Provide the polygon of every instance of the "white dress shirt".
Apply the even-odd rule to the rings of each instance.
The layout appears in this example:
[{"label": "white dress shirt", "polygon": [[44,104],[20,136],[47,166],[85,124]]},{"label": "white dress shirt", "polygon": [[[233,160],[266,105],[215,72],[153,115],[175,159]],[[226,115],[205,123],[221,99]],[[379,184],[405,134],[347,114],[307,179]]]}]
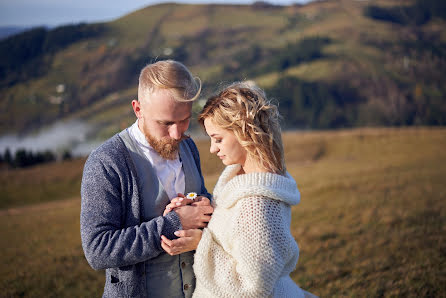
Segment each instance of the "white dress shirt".
[{"label": "white dress shirt", "polygon": [[185,181],[184,172],[182,168],[182,163],[177,152],[177,157],[173,160],[167,160],[161,157],[150,145],[147,141],[144,134],[141,131],[138,126],[138,119],[129,129],[129,134],[136,142],[140,147],[152,165],[170,200],[176,197],[178,193],[184,193],[185,189]]}]

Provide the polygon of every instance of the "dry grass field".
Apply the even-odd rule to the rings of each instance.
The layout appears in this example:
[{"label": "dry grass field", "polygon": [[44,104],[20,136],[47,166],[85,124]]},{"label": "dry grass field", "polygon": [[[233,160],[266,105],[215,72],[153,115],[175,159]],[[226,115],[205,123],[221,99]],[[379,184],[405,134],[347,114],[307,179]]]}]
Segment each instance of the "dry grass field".
[{"label": "dry grass field", "polygon": [[[292,277],[302,287],[322,297],[446,297],[446,132],[445,128],[406,128],[402,129],[361,129],[326,132],[284,133],[284,140],[288,170],[297,181],[302,197],[301,203],[293,208],[292,232],[300,246],[300,259]],[[103,271],[93,271],[85,261],[80,243],[79,226],[80,199],[78,193],[83,159],[68,163],[48,165],[27,170],[2,171],[0,175],[1,191],[0,229],[1,261],[0,297],[98,297],[102,295]],[[211,190],[222,168],[220,161],[208,154],[208,143],[202,140],[199,144],[207,187]]]}]

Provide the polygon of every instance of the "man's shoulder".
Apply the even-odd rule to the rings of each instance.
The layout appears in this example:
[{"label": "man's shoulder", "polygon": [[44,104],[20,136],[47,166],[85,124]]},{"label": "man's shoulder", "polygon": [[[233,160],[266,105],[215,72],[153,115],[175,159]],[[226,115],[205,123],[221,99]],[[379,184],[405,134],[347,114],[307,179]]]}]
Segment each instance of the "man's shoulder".
[{"label": "man's shoulder", "polygon": [[107,140],[98,147],[91,152],[88,158],[90,160],[108,160],[108,161],[112,160],[116,161],[121,159],[125,157],[125,150],[126,148],[121,138],[118,133],[112,137]]},{"label": "man's shoulder", "polygon": [[184,140],[183,139],[183,143],[187,146],[189,147],[193,154],[199,153],[198,152],[198,150],[196,145],[192,138],[188,138]]}]

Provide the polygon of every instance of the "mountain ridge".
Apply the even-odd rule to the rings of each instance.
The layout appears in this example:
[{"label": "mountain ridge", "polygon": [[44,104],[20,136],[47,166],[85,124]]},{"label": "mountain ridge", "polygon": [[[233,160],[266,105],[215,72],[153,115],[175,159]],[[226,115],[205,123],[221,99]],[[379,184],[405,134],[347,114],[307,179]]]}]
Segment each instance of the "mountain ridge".
[{"label": "mountain ridge", "polygon": [[[286,114],[284,126],[302,128],[332,128],[361,126],[440,125],[445,125],[444,80],[442,75],[446,70],[444,18],[433,16],[422,24],[399,24],[370,16],[370,7],[380,7],[384,10],[417,5],[418,1],[381,0],[368,3],[351,0],[337,1],[317,1],[302,5],[278,6],[259,5],[189,4],[165,3],[146,7],[107,23],[73,25],[48,30],[45,46],[51,45],[47,36],[57,36],[53,40],[55,45],[62,39],[55,33],[73,31],[72,35],[82,37],[53,51],[46,51],[18,72],[19,82],[0,88],[0,132],[24,132],[64,119],[78,117],[100,128],[92,138],[105,138],[134,121],[129,102],[135,97],[139,71],[146,63],[169,58],[181,61],[202,79],[205,97],[227,82],[247,79],[256,81],[282,107],[281,114]],[[30,77],[25,76],[37,68],[37,75]],[[87,111],[92,107],[95,113]]]}]

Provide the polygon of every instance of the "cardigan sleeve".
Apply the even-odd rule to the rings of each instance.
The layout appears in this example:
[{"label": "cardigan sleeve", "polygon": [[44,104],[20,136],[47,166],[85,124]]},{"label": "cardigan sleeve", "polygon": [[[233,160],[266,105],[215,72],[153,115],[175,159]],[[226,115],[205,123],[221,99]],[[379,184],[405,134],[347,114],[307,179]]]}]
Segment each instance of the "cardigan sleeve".
[{"label": "cardigan sleeve", "polygon": [[297,261],[296,250],[297,246],[289,231],[289,227],[285,222],[283,214],[284,204],[278,201],[264,198],[249,198],[239,201],[241,205],[237,216],[232,241],[229,245],[219,243],[215,238],[211,230],[207,228],[204,229],[202,237],[196,252],[194,269],[198,282],[215,296],[228,297],[267,297],[272,294],[274,286],[283,273],[285,265],[294,262],[293,269]]},{"label": "cardigan sleeve", "polygon": [[141,224],[127,227],[123,226],[125,207],[122,202],[123,189],[130,187],[125,178],[125,169],[120,168],[115,160],[105,160],[96,154],[92,154],[85,164],[81,187],[81,213],[80,220],[82,244],[86,258],[92,268],[97,269],[113,268],[131,265],[144,261],[157,256],[161,253],[160,238],[162,234],[173,238],[173,232],[181,227],[180,220],[174,211],[164,217],[160,216]]}]

